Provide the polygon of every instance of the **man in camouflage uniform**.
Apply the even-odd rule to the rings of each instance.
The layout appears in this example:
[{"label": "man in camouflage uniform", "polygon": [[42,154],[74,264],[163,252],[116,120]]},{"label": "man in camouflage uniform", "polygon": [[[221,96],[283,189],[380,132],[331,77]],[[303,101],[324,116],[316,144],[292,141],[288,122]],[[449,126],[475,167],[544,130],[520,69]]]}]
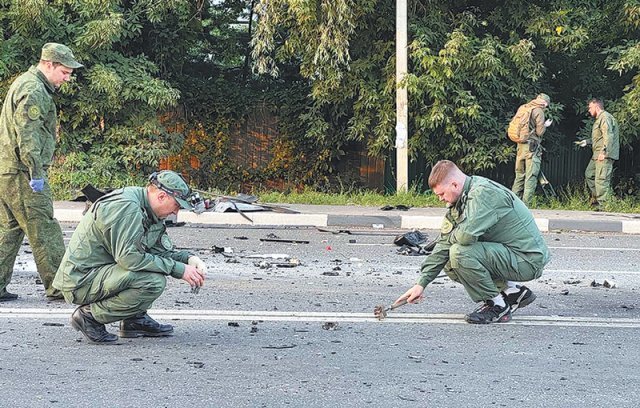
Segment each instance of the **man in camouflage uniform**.
[{"label": "man in camouflage uniform", "polygon": [[173,326],[166,324],[160,324],[148,316],[147,311],[164,290],[167,276],[184,280],[196,289],[203,285],[206,273],[206,265],[201,259],[185,251],[176,251],[167,233],[163,220],[171,214],[177,214],[180,208],[194,208],[193,196],[189,187],[181,176],[169,170],[151,175],[148,187],[127,187],[113,191],[94,202],[75,230],[54,281],[54,287],[61,290],[67,302],[80,305],[72,314],[71,325],[93,343],[108,344],[116,342],[118,337],[106,331],[105,324],[121,320],[119,337],[164,336],[173,335]]},{"label": "man in camouflage uniform", "polygon": [[53,206],[51,193],[47,180],[47,171],[52,162],[55,146],[57,120],[53,94],[60,85],[70,80],[73,70],[82,67],[69,48],[61,44],[48,43],[43,46],[39,63],[17,78],[11,86],[6,96],[0,117],[0,301],[16,300],[19,296],[6,290],[11,279],[15,260],[23,240],[25,232],[31,246],[38,272],[45,288],[45,294],[50,299],[61,299],[60,293],[50,286],[64,252],[62,231],[57,221],[53,217]]},{"label": "man in camouflage uniform", "polygon": [[525,143],[518,143],[515,167],[515,179],[511,190],[528,206],[535,193],[540,172],[542,152],[541,140],[546,130],[551,124],[551,120],[545,120],[545,109],[550,105],[550,99],[547,94],[541,93],[535,99],[531,100],[528,104],[532,109],[529,121],[530,137]]},{"label": "man in camouflage uniform", "polygon": [[463,285],[473,302],[481,302],[480,306],[465,317],[468,323],[481,323],[506,322],[510,320],[512,312],[531,303],[535,298],[533,292],[525,286],[515,284],[535,279],[541,276],[544,267],[549,260],[549,252],[530,211],[513,193],[503,186],[483,177],[465,175],[452,161],[442,160],[433,167],[428,182],[432,190],[449,208],[442,225],[440,235],[432,252],[421,265],[421,276],[416,284],[396,300],[396,303],[405,299],[410,303],[421,300],[426,286],[444,269],[450,279]]},{"label": "man in camouflage uniform", "polygon": [[609,112],[605,111],[603,101],[594,97],[588,103],[588,110],[590,115],[595,118],[592,130],[592,135],[591,140],[584,140],[578,143],[583,147],[588,144],[592,144],[592,157],[585,171],[585,179],[591,195],[591,205],[596,207],[612,198],[611,179],[614,161],[619,159],[619,130],[617,121]]}]

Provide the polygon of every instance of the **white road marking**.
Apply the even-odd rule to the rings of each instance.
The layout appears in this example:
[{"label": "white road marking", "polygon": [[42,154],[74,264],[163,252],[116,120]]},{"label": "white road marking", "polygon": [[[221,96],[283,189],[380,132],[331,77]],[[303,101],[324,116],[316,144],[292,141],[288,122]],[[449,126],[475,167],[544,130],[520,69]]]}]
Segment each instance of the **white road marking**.
[{"label": "white road marking", "polygon": [[547,248],[552,249],[577,250],[600,251],[627,251],[636,252],[640,251],[640,248],[622,248],[600,247],[554,247],[550,246]]},{"label": "white road marking", "polygon": [[[380,321],[370,313],[344,313],[321,312],[247,311],[215,310],[179,310],[153,309],[148,312],[155,318],[161,320],[186,320],[209,321],[213,320],[254,321],[333,322],[368,322],[377,324],[404,323],[467,324],[462,314],[439,314],[395,313]],[[545,316],[537,316],[515,315],[512,321],[500,325],[550,326],[577,327],[640,328],[640,319],[624,318]],[[0,308],[0,318],[7,319],[68,319],[74,309]]]},{"label": "white road marking", "polygon": [[606,270],[599,270],[577,269],[548,269],[544,268],[543,276],[548,273],[566,273],[575,275],[596,274],[619,275],[640,275],[640,271],[628,271]]}]

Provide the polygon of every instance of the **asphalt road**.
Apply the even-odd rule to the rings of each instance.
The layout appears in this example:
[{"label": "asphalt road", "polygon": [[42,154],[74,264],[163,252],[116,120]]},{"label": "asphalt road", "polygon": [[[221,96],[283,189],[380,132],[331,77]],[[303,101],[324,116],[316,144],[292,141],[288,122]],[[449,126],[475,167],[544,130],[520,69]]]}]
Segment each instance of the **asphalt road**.
[{"label": "asphalt road", "polygon": [[[19,257],[10,290],[21,295],[21,300],[0,305],[0,407],[394,407],[404,405],[439,407],[637,407],[640,403],[638,385],[640,309],[637,294],[640,286],[640,235],[545,233],[553,257],[541,279],[527,284],[539,297],[533,304],[515,313],[511,323],[482,326],[465,324],[462,317],[475,307],[461,287],[442,276],[427,288],[425,302],[400,308],[381,321],[372,318],[374,305],[390,303],[415,282],[422,258],[398,255],[392,241],[396,232],[387,230],[351,230],[351,234],[322,232],[305,228],[179,228],[169,230],[177,246],[196,251],[209,265],[208,281],[199,294],[192,294],[184,282],[169,278],[167,289],[149,314],[176,327],[174,337],[159,339],[121,339],[116,346],[92,346],[67,323],[73,307],[60,302],[47,303],[27,245]],[[284,267],[268,264],[297,262],[254,257],[280,254],[299,260],[300,265]],[[259,239],[309,241],[305,243],[264,242]],[[225,254],[215,253],[214,246],[228,250]],[[67,239],[74,226],[65,225]],[[599,286],[606,280],[615,288]],[[117,324],[107,328],[117,333]],[[426,231],[432,239],[435,231]]]}]

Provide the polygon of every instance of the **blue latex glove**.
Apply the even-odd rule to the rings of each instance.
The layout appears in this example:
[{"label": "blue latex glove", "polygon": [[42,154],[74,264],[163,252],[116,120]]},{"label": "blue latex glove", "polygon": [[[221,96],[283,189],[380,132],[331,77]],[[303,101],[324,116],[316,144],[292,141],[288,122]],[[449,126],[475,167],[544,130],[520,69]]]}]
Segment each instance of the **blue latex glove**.
[{"label": "blue latex glove", "polygon": [[37,193],[42,191],[44,187],[44,179],[34,179],[30,180],[29,184],[33,191]]}]

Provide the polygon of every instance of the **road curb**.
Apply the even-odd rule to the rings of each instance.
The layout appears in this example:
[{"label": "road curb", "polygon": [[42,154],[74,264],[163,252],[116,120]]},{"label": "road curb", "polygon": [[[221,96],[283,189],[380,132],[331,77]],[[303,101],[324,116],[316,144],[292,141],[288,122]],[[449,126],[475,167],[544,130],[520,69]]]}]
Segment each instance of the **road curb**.
[{"label": "road curb", "polygon": [[[331,208],[325,207],[326,213],[303,213],[289,214],[263,211],[259,212],[245,212],[244,216],[238,213],[230,212],[224,213],[208,212],[197,214],[181,210],[176,221],[204,225],[291,226],[332,227],[347,228],[351,227],[372,228],[407,229],[440,229],[443,215],[393,215],[364,213],[368,210],[355,209],[353,213],[347,213],[352,209],[343,207],[333,215]],[[541,232],[560,231],[605,232],[631,234],[640,234],[640,220],[598,219],[580,218],[578,214],[571,214],[554,217],[536,217],[535,222]],[[54,215],[60,222],[80,222],[84,208],[54,208]]]}]

